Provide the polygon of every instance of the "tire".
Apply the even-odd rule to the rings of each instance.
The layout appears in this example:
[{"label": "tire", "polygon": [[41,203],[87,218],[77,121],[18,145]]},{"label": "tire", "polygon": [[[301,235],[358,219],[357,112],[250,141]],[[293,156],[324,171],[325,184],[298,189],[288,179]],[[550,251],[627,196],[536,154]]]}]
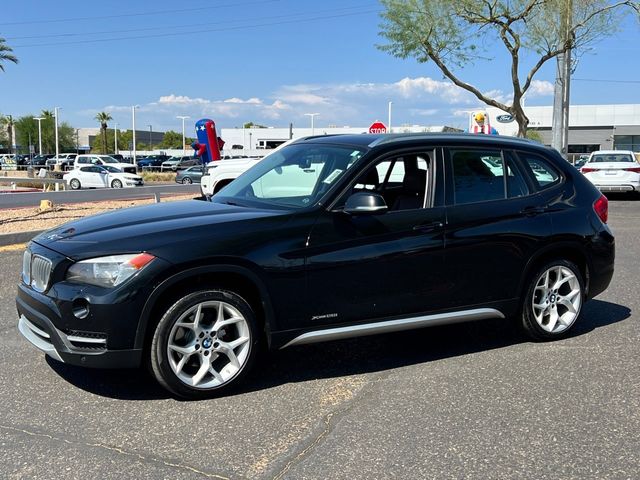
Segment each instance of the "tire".
[{"label": "tire", "polygon": [[193,183],[192,179],[189,177],[185,177],[184,179],[183,177],[182,183],[185,184],[189,185]]},{"label": "tire", "polygon": [[80,181],[79,180],[74,178],[70,180],[69,185],[72,190],[79,190],[81,187]]},{"label": "tire", "polygon": [[123,188],[122,182],[120,180],[116,179],[112,181],[111,186],[113,188]]},{"label": "tire", "polygon": [[[224,290],[201,290],[188,294],[173,304],[163,316],[154,331],[149,353],[151,371],[158,382],[176,396],[191,399],[204,399],[225,394],[237,386],[251,369],[258,351],[259,333],[254,313],[249,304],[237,294]],[[193,321],[199,311],[199,322]],[[222,326],[215,328],[221,320]],[[220,318],[220,306],[223,313]]]},{"label": "tire", "polygon": [[533,339],[538,341],[555,340],[566,336],[578,321],[585,298],[585,288],[582,275],[576,265],[566,260],[558,259],[547,263],[533,273],[529,279],[521,309],[522,325],[526,334]]}]

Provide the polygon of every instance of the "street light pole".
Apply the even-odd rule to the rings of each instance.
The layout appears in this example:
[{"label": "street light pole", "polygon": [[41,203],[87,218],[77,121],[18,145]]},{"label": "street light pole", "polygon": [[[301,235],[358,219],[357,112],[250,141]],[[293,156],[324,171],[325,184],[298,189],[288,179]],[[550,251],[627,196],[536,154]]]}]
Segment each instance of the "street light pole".
[{"label": "street light pole", "polygon": [[59,140],[58,125],[59,111],[60,107],[55,107],[54,109],[55,123],[55,153],[57,159],[59,155]]},{"label": "street light pole", "polygon": [[117,137],[118,127],[118,123],[114,123],[114,154],[118,154],[118,141]]},{"label": "street light pole", "polygon": [[133,164],[137,167],[136,145],[136,136],[135,115],[135,111],[139,106],[140,105],[136,105],[132,106],[132,138],[133,160]]},{"label": "street light pole", "polygon": [[42,155],[42,147],[41,128],[41,121],[45,119],[45,117],[34,117],[34,121],[35,119],[38,123],[38,131],[39,151],[39,155]]},{"label": "street light pole", "polygon": [[392,106],[393,102],[389,100],[388,105],[388,133],[392,133],[391,121],[392,117]]},{"label": "street light pole", "polygon": [[308,116],[311,118],[311,134],[313,137],[315,133],[314,126],[314,121],[315,117],[319,115],[319,113],[306,113],[303,115]]},{"label": "street light pole", "polygon": [[148,126],[149,128],[149,150],[151,153],[152,149],[152,125],[149,124]]},{"label": "street light pole", "polygon": [[182,136],[183,152],[183,156],[187,155],[186,154],[186,146],[185,125],[185,120],[191,118],[188,116],[178,116],[175,118],[181,119],[182,121]]}]

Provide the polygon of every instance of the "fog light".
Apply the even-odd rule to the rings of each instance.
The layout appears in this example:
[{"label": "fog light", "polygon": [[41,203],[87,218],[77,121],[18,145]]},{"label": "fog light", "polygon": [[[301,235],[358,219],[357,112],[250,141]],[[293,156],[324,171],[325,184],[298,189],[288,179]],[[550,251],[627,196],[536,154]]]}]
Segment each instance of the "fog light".
[{"label": "fog light", "polygon": [[72,311],[74,316],[79,319],[85,319],[89,314],[89,303],[86,299],[82,298],[78,298],[73,301],[72,306]]}]

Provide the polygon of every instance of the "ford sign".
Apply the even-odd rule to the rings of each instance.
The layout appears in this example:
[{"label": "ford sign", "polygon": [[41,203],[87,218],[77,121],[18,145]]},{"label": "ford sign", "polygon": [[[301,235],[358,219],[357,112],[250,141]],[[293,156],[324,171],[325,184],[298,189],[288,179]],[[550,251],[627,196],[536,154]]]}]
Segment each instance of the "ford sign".
[{"label": "ford sign", "polygon": [[514,119],[512,115],[508,114],[504,114],[496,117],[496,120],[501,123],[509,123],[513,121]]}]

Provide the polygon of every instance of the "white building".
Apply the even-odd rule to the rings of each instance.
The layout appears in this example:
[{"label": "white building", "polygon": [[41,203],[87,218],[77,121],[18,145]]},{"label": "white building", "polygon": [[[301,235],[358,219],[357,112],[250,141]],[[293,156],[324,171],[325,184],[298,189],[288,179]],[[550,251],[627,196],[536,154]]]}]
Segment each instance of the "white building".
[{"label": "white building", "polygon": [[[360,134],[367,133],[369,127],[338,127],[332,126],[328,127],[302,128],[294,127],[276,128],[272,127],[264,128],[222,128],[220,136],[225,142],[225,152],[230,153],[231,150],[242,150],[251,152],[274,148],[290,139],[295,139],[315,135],[350,134]],[[454,128],[445,126],[434,126],[404,125],[392,128],[393,133],[445,132],[458,130]]]},{"label": "white building", "polygon": [[[640,151],[640,104],[619,104],[617,105],[571,105],[569,112],[569,153],[587,153],[600,149],[619,149]],[[525,112],[530,121],[529,128],[539,132],[545,144],[551,144],[552,106],[531,106],[525,108]],[[517,131],[517,124],[503,111],[493,107],[489,107],[485,109],[489,115],[492,126],[502,135],[515,135]]]}]

